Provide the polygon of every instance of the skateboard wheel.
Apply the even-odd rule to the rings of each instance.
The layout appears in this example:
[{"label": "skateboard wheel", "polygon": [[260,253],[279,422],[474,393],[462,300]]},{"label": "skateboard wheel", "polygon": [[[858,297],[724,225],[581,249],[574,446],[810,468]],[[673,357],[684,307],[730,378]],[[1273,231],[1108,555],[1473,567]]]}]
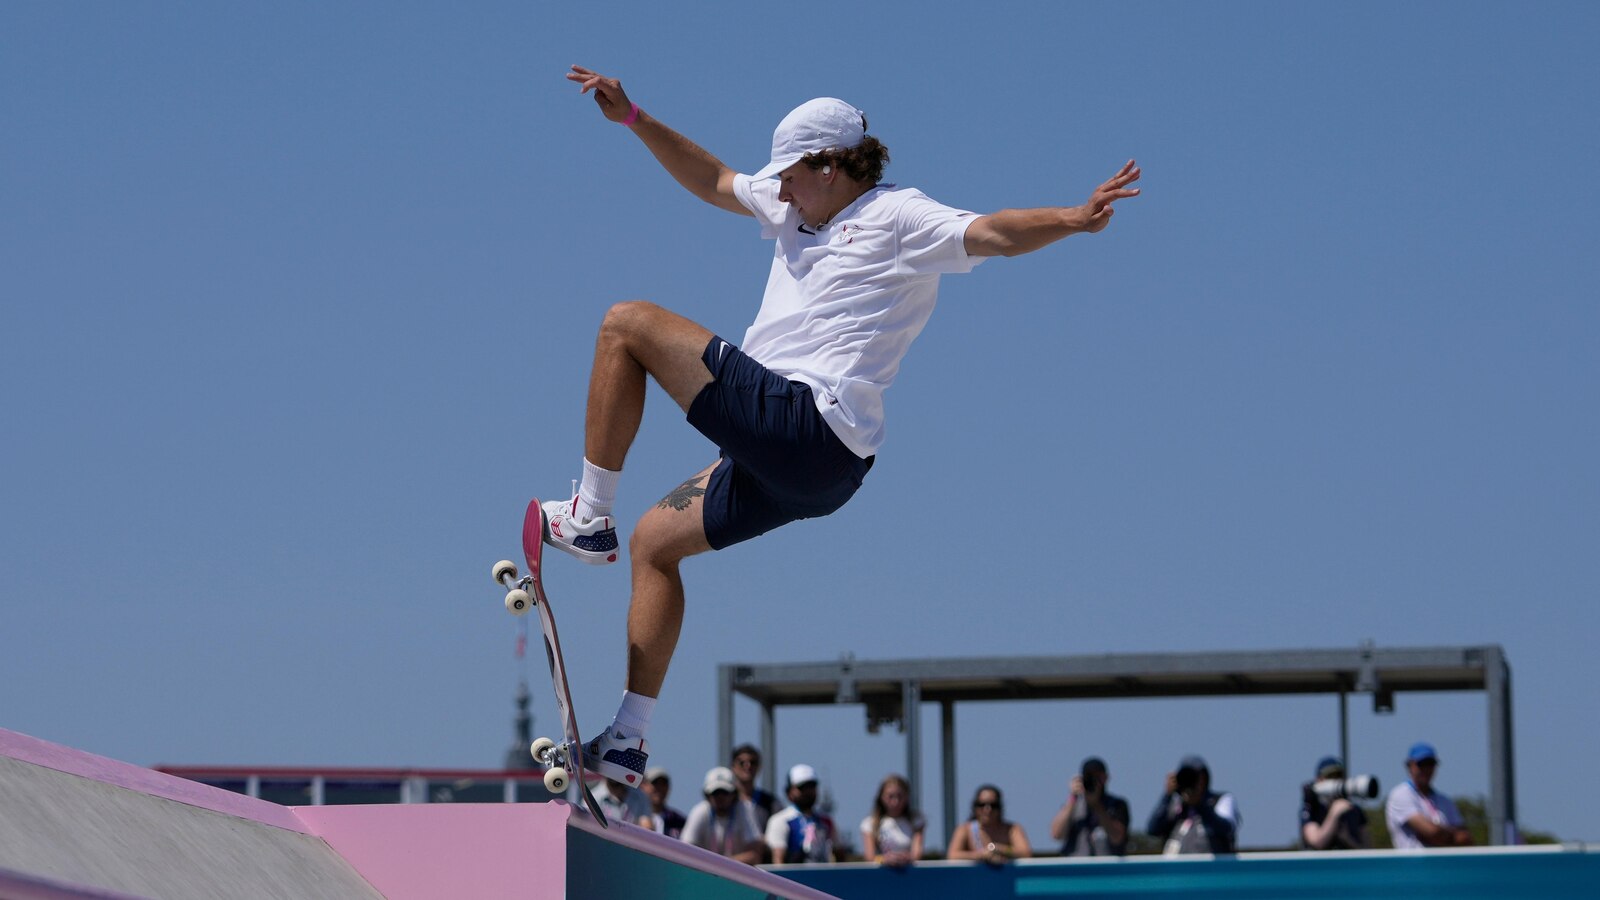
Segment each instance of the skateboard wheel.
[{"label": "skateboard wheel", "polygon": [[531,596],[523,589],[513,589],[506,594],[505,605],[508,611],[514,615],[524,615],[532,606]]},{"label": "skateboard wheel", "polygon": [[531,755],[535,761],[547,765],[550,761],[550,753],[554,749],[555,745],[554,741],[546,737],[541,737],[533,742],[530,749]]},{"label": "skateboard wheel", "polygon": [[507,577],[514,580],[517,576],[517,567],[511,560],[500,560],[493,566],[493,577],[495,582],[504,585]]},{"label": "skateboard wheel", "polygon": [[544,776],[543,782],[547,790],[553,794],[564,794],[570,784],[567,772],[563,768],[555,767],[548,769]]}]

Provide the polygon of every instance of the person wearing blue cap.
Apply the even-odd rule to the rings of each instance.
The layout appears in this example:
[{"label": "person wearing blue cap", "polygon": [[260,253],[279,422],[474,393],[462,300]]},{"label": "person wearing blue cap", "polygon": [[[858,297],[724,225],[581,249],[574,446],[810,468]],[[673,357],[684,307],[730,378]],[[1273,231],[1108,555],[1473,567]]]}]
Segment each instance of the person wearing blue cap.
[{"label": "person wearing blue cap", "polygon": [[1474,842],[1457,807],[1449,797],[1433,788],[1433,779],[1439,762],[1436,751],[1429,743],[1420,742],[1410,747],[1405,760],[1410,780],[1395,787],[1388,795],[1385,812],[1393,846],[1397,849],[1418,849],[1433,847],[1468,846]]},{"label": "person wearing blue cap", "polygon": [[[884,399],[906,353],[933,313],[942,275],[968,272],[988,257],[1028,254],[1072,235],[1098,233],[1110,224],[1116,202],[1136,197],[1140,170],[1131,158],[1080,205],[1001,210],[984,215],[938,203],[918,190],[881,183],[889,151],[868,129],[865,113],[840,98],[807,100],[783,118],[773,134],[770,159],[752,175],[739,173],[632,102],[618,80],[575,65],[566,77],[592,96],[604,118],[629,130],[681,186],[715,208],[753,218],[774,249],[765,292],[740,347],[683,316],[646,301],[618,302],[605,313],[594,347],[584,424],[582,477],[568,498],[545,503],[546,543],[587,563],[602,566],[619,560],[620,542],[612,509],[623,464],[642,423],[648,383],[653,379],[719,451],[719,458],[673,490],[640,520],[629,541],[631,578],[625,694],[611,727],[584,745],[584,764],[603,776],[637,784],[650,752],[644,738],[679,637],[686,607],[681,560],[739,543],[794,521],[832,514],[857,493],[884,439]],[[561,352],[540,355],[543,388],[580,370],[572,341],[557,340]],[[1046,392],[1055,372],[1043,364],[1033,391]],[[626,265],[628,248],[610,247],[611,259]],[[582,240],[604,244],[607,234],[583,236]],[[974,348],[975,358],[1005,348]],[[873,553],[871,541],[861,541],[858,552]]]},{"label": "person wearing blue cap", "polygon": [[1318,762],[1315,773],[1315,781],[1304,784],[1300,820],[1301,839],[1306,849],[1321,850],[1365,849],[1371,846],[1365,812],[1345,796],[1337,796],[1327,801],[1316,791],[1317,783],[1345,779],[1345,766],[1338,757],[1328,756]]}]

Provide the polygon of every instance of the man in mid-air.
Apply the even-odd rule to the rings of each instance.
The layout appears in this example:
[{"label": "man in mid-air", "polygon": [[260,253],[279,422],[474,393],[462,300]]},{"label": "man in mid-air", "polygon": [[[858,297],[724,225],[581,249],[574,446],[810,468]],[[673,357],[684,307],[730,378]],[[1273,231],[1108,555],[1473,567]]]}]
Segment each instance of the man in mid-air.
[{"label": "man in mid-air", "polygon": [[675,489],[642,517],[629,540],[632,594],[628,617],[627,689],[613,724],[585,746],[585,766],[624,783],[638,785],[647,766],[646,730],[678,639],[685,605],[679,563],[686,557],[739,543],[795,520],[823,516],[840,508],[859,488],[884,437],[883,397],[910,345],[933,312],[940,275],[969,271],[986,257],[1026,254],[1073,234],[1099,232],[1109,225],[1116,201],[1137,196],[1140,170],[1131,159],[1080,206],[1010,209],[982,215],[941,205],[915,189],[880,183],[889,150],[867,130],[866,115],[838,98],[816,98],[789,112],[774,132],[770,162],[752,176],[738,173],[631,102],[619,81],[575,65],[566,77],[590,93],[606,118],[631,130],[684,189],[713,206],[758,220],[763,235],[776,243],[762,306],[738,347],[685,317],[641,300],[611,306],[600,327],[588,391],[582,479],[573,498],[545,503],[548,543],[590,564],[614,563],[620,549],[612,509],[618,476],[642,420],[648,375],[686,412],[687,421],[719,447],[720,458]]}]

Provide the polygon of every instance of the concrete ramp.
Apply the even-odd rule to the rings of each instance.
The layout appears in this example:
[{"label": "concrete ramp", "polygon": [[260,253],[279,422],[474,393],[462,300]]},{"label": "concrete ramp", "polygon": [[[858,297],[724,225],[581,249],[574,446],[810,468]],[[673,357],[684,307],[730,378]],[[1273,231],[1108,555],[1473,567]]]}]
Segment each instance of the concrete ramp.
[{"label": "concrete ramp", "polygon": [[586,814],[561,801],[538,804],[438,804],[284,807],[0,729],[0,898],[172,898],[446,898],[507,897],[550,898],[612,897],[641,892],[654,897],[756,898],[777,897],[818,900],[827,894],[629,825],[600,829]]}]

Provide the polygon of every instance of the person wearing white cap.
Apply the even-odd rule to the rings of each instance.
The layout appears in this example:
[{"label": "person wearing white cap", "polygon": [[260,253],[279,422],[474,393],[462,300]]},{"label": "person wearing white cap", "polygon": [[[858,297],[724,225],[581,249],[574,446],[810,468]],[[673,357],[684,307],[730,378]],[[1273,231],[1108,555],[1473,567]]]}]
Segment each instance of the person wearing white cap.
[{"label": "person wearing white cap", "polygon": [[833,862],[837,831],[831,818],[816,809],[818,794],[818,777],[812,766],[799,764],[791,768],[788,775],[787,793],[790,805],[772,816],[767,823],[765,839],[775,863]]},{"label": "person wearing white cap", "polygon": [[761,836],[752,818],[747,804],[739,802],[733,773],[727,767],[716,767],[707,772],[703,786],[704,800],[694,806],[689,813],[681,835],[683,841],[733,859],[753,865],[760,861],[763,847]]},{"label": "person wearing white cap", "polygon": [[841,507],[859,488],[885,438],[883,397],[905,354],[932,314],[942,274],[967,272],[989,256],[1026,254],[1074,234],[1099,232],[1109,224],[1117,201],[1137,196],[1140,170],[1131,159],[1078,206],[1004,210],[984,216],[937,203],[919,191],[880,183],[889,155],[860,110],[838,98],[814,98],[791,111],[776,127],[769,159],[753,176],[740,174],[633,103],[619,81],[575,65],[566,77],[592,96],[605,118],[633,132],[679,185],[710,205],[755,219],[775,248],[765,294],[740,347],[693,321],[643,300],[618,303],[606,312],[596,340],[586,408],[582,476],[571,498],[546,503],[547,543],[589,564],[604,565],[620,558],[613,508],[622,465],[641,425],[648,378],[653,378],[720,452],[718,459],[675,489],[642,517],[629,541],[632,595],[628,618],[627,688],[613,725],[585,746],[585,765],[628,784],[641,780],[649,753],[644,737],[679,636],[686,601],[678,566],[685,557],[730,546],[796,520],[827,515]]}]

